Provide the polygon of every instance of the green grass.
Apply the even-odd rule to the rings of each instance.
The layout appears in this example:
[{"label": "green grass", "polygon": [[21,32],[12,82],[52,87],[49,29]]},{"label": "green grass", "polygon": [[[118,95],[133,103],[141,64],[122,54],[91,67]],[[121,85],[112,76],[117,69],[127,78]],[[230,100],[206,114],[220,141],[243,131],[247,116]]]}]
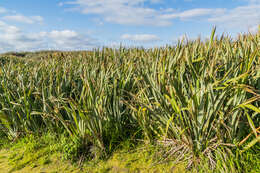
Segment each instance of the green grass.
[{"label": "green grass", "polygon": [[[25,136],[37,137],[51,131],[61,144],[63,158],[75,162],[85,163],[91,160],[105,160],[111,158],[122,144],[129,143],[135,148],[140,145],[152,146],[158,148],[154,152],[161,158],[154,160],[160,164],[170,161],[176,165],[183,164],[187,170],[201,170],[225,172],[240,172],[245,170],[245,163],[260,159],[258,154],[252,154],[259,150],[260,98],[260,33],[241,35],[236,39],[231,39],[226,36],[216,37],[214,28],[210,39],[205,41],[197,40],[185,42],[181,41],[176,45],[150,49],[122,47],[118,49],[103,48],[99,50],[79,52],[60,52],[12,53],[0,55],[0,136],[11,141],[19,141]],[[25,166],[47,154],[49,150],[44,153],[39,153],[27,160],[22,158],[21,167]],[[27,141],[23,144],[40,149],[45,145],[43,140],[34,146]],[[49,163],[47,159],[41,163]],[[258,166],[251,168],[258,170]]]},{"label": "green grass", "polygon": [[75,170],[80,170],[71,164],[67,161],[60,161],[62,156],[59,152],[61,151],[60,146],[57,139],[55,138],[55,134],[49,133],[43,136],[30,135],[22,138],[15,142],[11,143],[6,143],[2,146],[2,150],[0,152],[3,157],[0,158],[0,172],[46,172],[62,172],[66,171],[69,172]]},{"label": "green grass", "polygon": [[163,172],[173,170],[185,171],[185,167],[184,164],[175,165],[169,162],[157,164],[156,151],[155,147],[151,146],[136,146],[134,149],[125,144],[118,150],[108,159],[104,160],[93,160],[86,162],[82,165],[79,165],[78,162],[70,162],[64,159],[64,154],[63,148],[64,144],[58,142],[60,141],[67,140],[62,138],[58,139],[54,137],[53,133],[48,133],[45,135],[40,137],[32,136],[23,137],[18,141],[11,144],[6,144],[0,152],[1,153],[0,162],[0,170],[3,170],[3,172],[13,172],[17,171],[24,172],[36,172],[40,170],[48,172],[69,172],[73,171],[78,172],[138,172],[151,172],[149,171],[158,172]]},{"label": "green grass", "polygon": [[[108,172],[181,172],[179,173],[188,172],[225,172],[221,162],[219,162],[215,171],[211,170],[206,160],[202,160],[200,164],[193,168],[188,170],[186,168],[187,162],[174,163],[174,159],[170,158],[167,160],[162,160],[162,146],[154,145],[145,145],[140,142],[138,145],[133,145],[129,142],[122,143],[119,148],[115,150],[113,154],[109,158],[105,159],[91,160],[87,161],[82,164],[78,162],[72,162],[65,159],[64,146],[64,141],[68,142],[66,136],[58,137],[54,134],[49,132],[44,135],[36,136],[38,135],[31,136],[33,135],[26,136],[15,142],[11,143],[6,143],[0,151],[0,172],[27,172],[25,173],[34,172],[89,172],[93,173]],[[253,150],[251,149],[246,152],[244,156],[239,158],[242,164],[244,172],[258,172],[260,167],[259,163],[260,159],[259,154],[260,148],[258,144]],[[237,157],[232,159],[238,159]],[[231,160],[229,164],[232,164]]]}]

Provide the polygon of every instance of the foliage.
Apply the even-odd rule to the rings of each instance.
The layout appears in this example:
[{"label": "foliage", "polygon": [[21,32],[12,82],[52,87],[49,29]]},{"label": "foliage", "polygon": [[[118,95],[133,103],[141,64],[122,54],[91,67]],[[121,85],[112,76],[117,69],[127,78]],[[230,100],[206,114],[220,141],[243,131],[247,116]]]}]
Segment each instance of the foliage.
[{"label": "foliage", "polygon": [[58,134],[68,133],[71,141],[64,146],[68,157],[80,159],[106,158],[124,141],[129,141],[143,140],[147,143],[163,146],[160,152],[163,156],[163,160],[174,158],[175,163],[187,162],[187,168],[192,168],[207,159],[209,169],[214,169],[219,166],[218,159],[222,160],[221,167],[226,171],[232,171],[240,168],[231,158],[231,164],[225,165],[228,159],[236,156],[236,151],[242,153],[252,149],[259,143],[260,87],[260,53],[259,49],[260,33],[243,35],[233,40],[226,36],[216,37],[214,28],[210,40],[181,41],[176,45],[150,49],[121,47],[117,49],[103,48],[99,50],[80,52],[42,52],[26,54],[19,56],[2,55],[0,59],[0,131],[12,141],[24,135],[38,133],[45,129],[54,131]]}]

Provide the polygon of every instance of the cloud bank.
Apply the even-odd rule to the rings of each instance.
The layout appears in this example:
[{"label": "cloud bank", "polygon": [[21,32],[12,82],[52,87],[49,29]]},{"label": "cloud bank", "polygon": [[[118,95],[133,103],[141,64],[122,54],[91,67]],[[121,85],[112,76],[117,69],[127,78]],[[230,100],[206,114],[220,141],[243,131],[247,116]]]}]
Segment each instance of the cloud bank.
[{"label": "cloud bank", "polygon": [[71,50],[90,49],[94,47],[98,46],[98,41],[90,37],[83,35],[72,30],[54,30],[49,32],[27,33],[23,31],[17,27],[12,25],[8,25],[8,24],[0,20],[0,52],[13,51],[27,51],[47,49],[54,50],[52,49],[67,50]]},{"label": "cloud bank", "polygon": [[195,8],[187,10],[182,11],[171,8],[163,9],[159,9],[153,8],[146,4],[158,3],[162,3],[163,0],[99,0],[75,0],[65,3],[73,6],[73,11],[79,11],[84,14],[89,15],[96,15],[100,17],[104,22],[113,23],[124,25],[161,26],[161,27],[173,25],[175,20],[193,20],[195,21],[199,19],[202,21],[215,25],[227,28],[235,28],[246,29],[254,27],[260,23],[260,0],[243,0],[248,2],[245,6],[240,6],[229,9],[225,8]]},{"label": "cloud bank", "polygon": [[144,42],[142,43],[153,42],[158,41],[161,39],[158,36],[150,34],[137,34],[133,35],[129,34],[125,34],[121,36],[121,39],[126,40],[137,42]]}]

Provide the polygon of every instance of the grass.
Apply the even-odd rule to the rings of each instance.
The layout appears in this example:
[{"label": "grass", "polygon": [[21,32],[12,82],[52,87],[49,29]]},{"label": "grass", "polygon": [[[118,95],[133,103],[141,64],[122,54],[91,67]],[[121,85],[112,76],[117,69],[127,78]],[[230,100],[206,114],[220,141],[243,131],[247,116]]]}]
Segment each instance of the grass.
[{"label": "grass", "polygon": [[89,172],[157,172],[162,172],[174,170],[185,171],[185,166],[180,164],[178,165],[174,165],[169,162],[158,165],[156,165],[155,147],[151,146],[136,146],[135,149],[131,148],[127,144],[123,145],[121,149],[116,151],[109,159],[103,160],[94,160],[87,162],[83,165],[81,167],[76,163],[71,162],[64,159],[63,147],[64,144],[57,142],[65,140],[63,136],[61,139],[54,138],[52,133],[47,133],[46,135],[39,137],[31,136],[27,136],[14,143],[10,147],[10,144],[6,144],[1,151],[0,164],[0,172],[41,172]]},{"label": "grass", "polygon": [[[58,137],[51,132],[49,132],[44,135],[36,136],[38,135],[30,135],[23,137],[10,145],[10,143],[6,143],[2,146],[2,150],[0,152],[0,172],[29,172],[53,172],[89,172],[93,173],[108,172],[181,172],[179,173],[188,172],[194,173],[201,172],[216,172],[209,169],[207,161],[203,161],[198,166],[188,170],[186,168],[187,163],[181,162],[177,164],[172,160],[173,158],[166,161],[161,159],[161,152],[162,146],[149,145],[139,144],[134,146],[129,142],[122,143],[120,146],[109,158],[105,159],[91,160],[80,165],[79,162],[73,162],[65,159],[64,146],[64,142],[68,143],[66,136]],[[259,160],[259,152],[260,149],[259,144],[254,150],[250,149],[244,156],[241,161],[245,166],[244,172],[256,172],[260,169]],[[222,166],[218,165],[218,172],[221,172]]]},{"label": "grass", "polygon": [[[176,45],[150,49],[122,47],[118,49],[103,48],[99,50],[80,52],[58,52],[14,53],[0,55],[0,136],[11,141],[22,141],[23,137],[29,137],[36,138],[50,131],[60,142],[59,149],[53,149],[61,152],[64,159],[77,162],[82,166],[89,161],[99,161],[116,158],[115,153],[127,143],[135,148],[141,145],[146,145],[156,149],[151,153],[157,157],[152,159],[145,155],[138,157],[133,155],[121,154],[127,158],[137,157],[136,163],[141,163],[143,158],[148,159],[146,163],[154,162],[159,166],[167,168],[167,164],[184,166],[187,171],[241,172],[247,169],[246,163],[250,164],[253,170],[258,171],[259,166],[253,167],[254,160],[259,160],[259,155],[253,153],[259,152],[260,78],[260,53],[259,49],[260,33],[240,35],[237,39],[231,39],[227,36],[216,37],[214,27],[210,40],[181,41]],[[28,160],[14,155],[15,159],[22,160],[21,168],[50,153],[50,148],[44,153],[41,147],[45,148],[51,144],[39,139],[38,145],[31,145],[29,140],[22,145],[30,148],[23,153],[30,153],[30,150],[39,150],[43,152],[30,156]],[[121,163],[124,170],[129,164],[127,160]],[[49,162],[48,157],[42,163]]]},{"label": "grass", "polygon": [[61,156],[59,153],[59,145],[54,141],[58,142],[57,141],[52,134],[51,136],[49,133],[41,137],[38,137],[30,135],[22,138],[16,142],[12,143],[11,145],[6,143],[1,151],[0,166],[0,172],[74,172],[79,172],[79,168],[74,166],[67,161],[61,161]]}]

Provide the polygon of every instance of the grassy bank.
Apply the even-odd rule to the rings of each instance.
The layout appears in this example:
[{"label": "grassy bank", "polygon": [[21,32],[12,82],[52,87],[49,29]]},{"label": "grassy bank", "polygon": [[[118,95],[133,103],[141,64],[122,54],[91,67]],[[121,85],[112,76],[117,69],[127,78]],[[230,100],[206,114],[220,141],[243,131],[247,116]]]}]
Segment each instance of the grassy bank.
[{"label": "grassy bank", "polygon": [[[188,172],[186,173],[209,172],[226,172],[220,162],[216,167],[215,170],[210,169],[208,162],[204,160],[199,164],[190,169],[186,169],[187,162],[174,162],[174,158],[170,158],[167,160],[162,160],[162,156],[161,152],[163,147],[147,144],[140,143],[139,145],[133,145],[128,142],[122,143],[107,159],[97,159],[89,160],[86,162],[82,162],[82,160],[72,161],[67,159],[69,153],[64,148],[72,143],[67,137],[63,135],[58,136],[52,133],[48,132],[44,136],[32,135],[25,136],[14,142],[5,143],[1,146],[0,155],[0,173],[5,173],[9,172],[16,173],[30,173],[41,172],[52,173],[59,172],[68,173],[75,172],[73,173],[88,172],[94,173],[117,172],[119,173],[124,172],[168,172],[181,173]],[[260,167],[259,162],[260,152],[260,146],[258,145],[244,153],[242,158],[230,157],[228,161],[231,166],[238,158],[240,163],[239,165],[244,167],[239,172],[251,172],[254,173],[259,171]],[[235,167],[229,172],[238,172],[238,171]]]},{"label": "grassy bank", "polygon": [[107,172],[173,172],[171,171],[185,172],[185,168],[184,164],[180,164],[176,165],[169,162],[157,164],[158,159],[156,155],[156,147],[149,145],[150,146],[141,145],[134,148],[131,147],[127,144],[123,145],[108,158],[103,160],[91,160],[79,166],[79,162],[72,162],[65,159],[66,155],[64,152],[64,146],[70,143],[65,136],[57,138],[54,134],[48,133],[41,137],[32,135],[21,138],[19,141],[15,142],[11,145],[2,146],[0,161],[0,173],[13,172],[49,172],[47,173],[54,172],[97,172],[95,173]]},{"label": "grassy bank", "polygon": [[[30,135],[35,137],[43,136],[50,131],[60,142],[59,151],[64,159],[85,164],[98,160],[112,159],[118,150],[124,150],[124,145],[131,145],[131,151],[143,145],[157,148],[152,153],[157,157],[152,159],[159,167],[163,164],[181,165],[185,167],[186,171],[198,170],[205,171],[235,172],[259,170],[259,165],[253,161],[259,159],[259,154],[260,76],[260,33],[243,35],[236,39],[231,39],[227,36],[217,37],[214,29],[211,38],[205,41],[200,40],[179,42],[176,46],[169,46],[162,48],[147,49],[137,48],[104,49],[87,52],[45,52],[2,55],[0,59],[0,135],[11,141],[20,141]],[[146,159],[146,155],[140,157],[134,155],[139,160]],[[61,141],[66,139],[65,146]],[[27,146],[28,140],[23,146]]]}]

